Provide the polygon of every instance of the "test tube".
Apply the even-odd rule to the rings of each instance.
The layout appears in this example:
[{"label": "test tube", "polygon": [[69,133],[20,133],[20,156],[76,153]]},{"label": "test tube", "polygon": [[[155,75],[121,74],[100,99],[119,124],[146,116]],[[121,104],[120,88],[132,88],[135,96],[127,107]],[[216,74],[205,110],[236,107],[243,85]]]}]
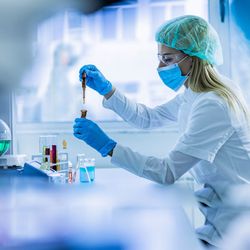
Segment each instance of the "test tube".
[{"label": "test tube", "polygon": [[72,183],[73,181],[73,175],[72,168],[72,164],[70,161],[68,165],[69,166],[68,169],[68,183]]},{"label": "test tube", "polygon": [[[56,145],[52,145],[51,154],[51,163],[54,164],[58,163],[57,162],[57,146]],[[54,166],[52,168],[57,171],[57,166],[56,165],[52,165]]]},{"label": "test tube", "polygon": [[87,112],[87,110],[83,109],[81,111],[81,118],[86,118]]},{"label": "test tube", "polygon": [[47,162],[48,166],[48,170],[50,170],[50,148],[45,148],[45,160],[43,161]]}]

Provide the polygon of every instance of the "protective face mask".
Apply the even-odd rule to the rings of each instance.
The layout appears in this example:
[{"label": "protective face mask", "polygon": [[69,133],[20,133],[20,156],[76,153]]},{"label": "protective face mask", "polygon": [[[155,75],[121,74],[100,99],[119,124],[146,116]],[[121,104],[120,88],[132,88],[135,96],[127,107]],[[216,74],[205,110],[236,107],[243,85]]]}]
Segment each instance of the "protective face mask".
[{"label": "protective face mask", "polygon": [[[188,74],[183,76],[180,68],[177,62],[174,64],[163,67],[157,69],[159,75],[164,84],[175,91],[178,91],[188,78]],[[187,58],[188,57],[184,57],[179,63]]]}]

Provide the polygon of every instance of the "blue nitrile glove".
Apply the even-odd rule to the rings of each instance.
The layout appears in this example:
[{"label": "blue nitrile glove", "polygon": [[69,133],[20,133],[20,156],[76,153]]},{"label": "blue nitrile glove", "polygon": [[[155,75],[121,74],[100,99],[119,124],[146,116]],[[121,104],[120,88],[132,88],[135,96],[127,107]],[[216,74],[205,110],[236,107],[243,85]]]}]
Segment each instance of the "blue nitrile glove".
[{"label": "blue nitrile glove", "polygon": [[91,88],[97,91],[99,94],[104,95],[108,94],[112,89],[112,85],[103,75],[97,68],[95,65],[85,65],[80,69],[79,74],[79,80],[82,81],[82,77],[83,73],[86,73],[86,85]]},{"label": "blue nitrile glove", "polygon": [[115,147],[117,143],[108,137],[97,124],[92,121],[85,118],[75,118],[75,123],[73,127],[74,132],[74,136],[81,140],[85,141],[88,145],[92,147],[100,153],[103,157],[107,156],[110,151]]}]

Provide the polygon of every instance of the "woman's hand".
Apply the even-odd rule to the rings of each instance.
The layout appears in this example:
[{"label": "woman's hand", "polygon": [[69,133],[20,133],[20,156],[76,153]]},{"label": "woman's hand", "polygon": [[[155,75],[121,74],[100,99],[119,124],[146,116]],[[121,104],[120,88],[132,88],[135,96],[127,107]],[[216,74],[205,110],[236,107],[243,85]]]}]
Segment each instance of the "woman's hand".
[{"label": "woman's hand", "polygon": [[95,90],[100,94],[102,95],[106,95],[112,91],[112,85],[103,75],[97,68],[95,65],[85,65],[80,69],[79,74],[79,80],[82,81],[82,77],[84,72],[86,75],[86,85],[91,88]]},{"label": "woman's hand", "polygon": [[74,136],[79,139],[82,140],[90,146],[96,150],[104,157],[108,155],[108,154],[112,156],[112,152],[117,143],[108,137],[98,125],[92,121],[84,118],[77,118],[73,127],[74,132]]}]

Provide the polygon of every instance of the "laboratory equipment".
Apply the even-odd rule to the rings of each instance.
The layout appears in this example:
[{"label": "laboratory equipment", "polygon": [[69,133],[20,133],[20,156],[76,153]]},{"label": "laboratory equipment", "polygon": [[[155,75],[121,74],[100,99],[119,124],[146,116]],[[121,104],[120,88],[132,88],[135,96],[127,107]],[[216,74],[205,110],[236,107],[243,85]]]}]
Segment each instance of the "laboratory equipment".
[{"label": "laboratory equipment", "polygon": [[72,163],[68,160],[67,143],[67,142],[64,138],[62,141],[62,151],[58,153],[58,148],[57,144],[53,144],[53,143],[57,143],[57,135],[42,135],[44,136],[40,136],[39,142],[40,148],[40,154],[34,155],[32,155],[32,161],[35,162],[39,163],[38,168],[39,166],[40,170],[46,172],[49,176],[53,183],[66,183],[67,179],[69,183],[73,182],[72,174]]},{"label": "laboratory equipment", "polygon": [[67,145],[67,141],[64,139],[62,142],[62,150],[63,151],[59,152],[58,147],[58,136],[56,135],[41,135],[39,138],[39,150],[40,154],[34,155],[32,156],[32,160],[36,160],[42,163],[42,162],[45,163],[41,166],[44,170],[44,165],[49,165],[49,169],[50,167],[56,171],[68,171],[68,158]]},{"label": "laboratory equipment", "polygon": [[81,118],[86,118],[87,112],[87,110],[83,109],[81,111]]},{"label": "laboratory equipment", "polygon": [[60,170],[60,165],[57,164],[57,159],[58,161],[57,156],[57,146],[53,144],[51,150],[51,158],[52,168],[57,171],[58,170]]},{"label": "laboratory equipment", "polygon": [[68,148],[67,150],[68,145],[67,141],[64,139],[63,138],[62,145],[62,151],[57,153],[58,161],[60,165],[60,171],[62,172],[68,170],[69,165],[68,156]]},{"label": "laboratory equipment", "polygon": [[82,81],[83,73],[86,73],[86,77],[88,78],[86,83],[88,87],[92,88],[92,89],[97,91],[100,95],[105,95],[112,91],[112,85],[104,76],[98,69],[95,65],[85,65],[80,69],[79,74],[79,80]]},{"label": "laboratory equipment", "polygon": [[69,165],[68,170],[68,183],[72,183],[73,181],[73,173],[72,164],[70,161],[69,163],[68,167]]},{"label": "laboratory equipment", "polygon": [[4,121],[0,119],[0,156],[4,155],[9,149],[10,147],[11,138],[11,134],[10,130],[8,126]]},{"label": "laboratory equipment", "polygon": [[82,76],[82,84],[83,98],[83,104],[85,104],[85,99],[86,85],[86,73],[83,73]]},{"label": "laboratory equipment", "polygon": [[57,145],[58,143],[57,135],[43,135],[39,136],[39,153],[45,154],[43,153],[45,153],[45,149],[47,148],[51,148],[53,144],[54,145]]},{"label": "laboratory equipment", "polygon": [[27,159],[27,156],[25,154],[22,154],[18,155],[5,155],[0,157],[0,169],[15,168],[23,167],[23,166]]},{"label": "laboratory equipment", "polygon": [[34,161],[30,162],[27,162],[25,163],[23,168],[20,172],[20,176],[21,175],[25,177],[27,176],[38,177],[42,177],[46,182],[58,184],[56,183],[65,183],[65,180],[66,178],[64,173],[60,173],[51,169],[41,169],[41,163]]},{"label": "laboratory equipment", "polygon": [[46,166],[45,167],[45,169],[50,170],[50,148],[46,148],[45,151],[44,163],[42,165]]},{"label": "laboratory equipment", "polygon": [[[82,91],[83,97],[82,95],[83,99],[83,104],[85,104],[85,100],[86,84],[86,73],[83,73],[82,76]],[[83,109],[81,111],[81,118],[86,118],[87,112],[87,110]]]},{"label": "laboratory equipment", "polygon": [[[44,155],[42,154],[32,155],[32,160],[36,161],[40,163],[41,163],[41,168],[44,169],[53,169],[54,171],[58,171],[63,172],[68,171],[68,162],[69,164],[68,157],[68,153],[66,152],[59,152],[56,157],[57,161],[54,163],[52,163],[50,159],[51,154],[49,155],[46,153]],[[49,148],[46,148],[46,152],[47,152],[49,152]]]},{"label": "laboratory equipment", "polygon": [[94,181],[95,177],[95,159],[93,158],[83,158],[85,159],[80,158],[79,164],[80,176],[80,182],[90,182]]},{"label": "laboratory equipment", "polygon": [[40,167],[40,164],[37,162],[32,162],[30,163],[25,163],[23,169],[19,171],[19,174],[23,176],[31,176],[35,177],[36,176],[41,178],[47,181],[49,181],[49,174],[50,172],[46,170],[42,170]]},{"label": "laboratory equipment", "polygon": [[5,155],[5,154],[10,148],[12,138],[11,136],[11,132],[8,126],[4,121],[0,119],[0,169],[12,168],[15,167],[15,168],[22,167],[24,163],[26,160],[26,155],[23,154],[19,155]]},{"label": "laboratory equipment", "polygon": [[[21,166],[23,167],[2,169],[1,171],[0,178],[0,183],[6,183],[6,179],[8,184],[13,182],[11,181],[18,180],[25,183],[26,182],[31,183],[31,182],[35,184],[39,182],[52,183],[65,183],[65,178],[66,180],[65,174],[61,173],[59,173],[53,170],[43,169],[41,167],[41,163],[34,161],[30,162],[26,162]],[[32,179],[28,178],[32,176]]]},{"label": "laboratory equipment", "polygon": [[[77,172],[79,169],[79,176],[80,182],[91,182],[88,171],[85,168],[84,164],[85,154],[78,154],[77,157],[77,166],[75,170],[74,177],[75,181],[76,179]],[[85,171],[81,170],[84,169],[85,169]]]},{"label": "laboratory equipment", "polygon": [[68,153],[67,148],[68,144],[66,140],[64,139],[62,142],[62,151],[58,153],[58,159],[61,164],[60,165],[60,170],[64,170],[65,169],[69,167],[65,164],[64,163],[64,162],[68,162]]},{"label": "laboratory equipment", "polygon": [[64,139],[62,142],[63,149],[66,150],[67,148],[67,141]]}]

